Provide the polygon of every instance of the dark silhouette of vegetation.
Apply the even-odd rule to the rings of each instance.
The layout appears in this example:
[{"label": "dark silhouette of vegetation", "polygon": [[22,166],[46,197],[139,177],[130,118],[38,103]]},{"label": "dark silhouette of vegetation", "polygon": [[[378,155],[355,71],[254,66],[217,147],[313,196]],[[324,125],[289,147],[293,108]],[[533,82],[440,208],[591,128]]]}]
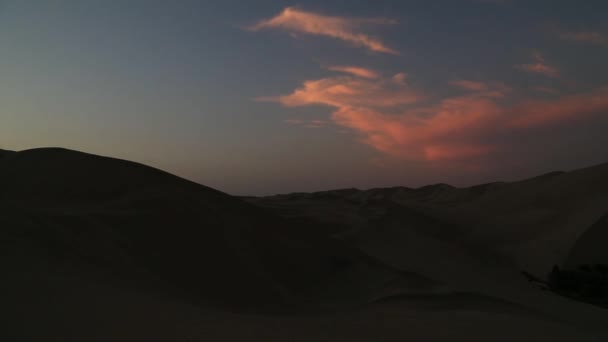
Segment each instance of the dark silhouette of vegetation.
[{"label": "dark silhouette of vegetation", "polygon": [[528,281],[533,283],[540,287],[541,289],[546,290],[548,289],[548,285],[547,282],[533,275],[528,272],[524,271],[522,271],[522,274]]},{"label": "dark silhouette of vegetation", "polygon": [[548,275],[548,279],[546,283],[549,289],[561,295],[598,305],[608,307],[608,265],[598,264],[592,265],[591,264],[580,265],[576,270],[562,270],[557,264]]}]

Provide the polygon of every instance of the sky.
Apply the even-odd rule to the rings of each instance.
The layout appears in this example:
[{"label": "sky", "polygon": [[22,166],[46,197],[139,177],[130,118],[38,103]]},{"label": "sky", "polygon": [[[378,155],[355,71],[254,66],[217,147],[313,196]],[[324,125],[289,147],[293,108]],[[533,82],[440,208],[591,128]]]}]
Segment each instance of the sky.
[{"label": "sky", "polygon": [[0,0],[0,148],[14,150],[54,146],[138,161],[235,195],[259,195],[356,187],[360,189],[395,186],[415,187],[436,183],[466,186],[494,181],[513,181],[557,170],[565,171],[608,162],[608,3],[604,1],[444,0],[254,1],[60,0],[36,1]]}]

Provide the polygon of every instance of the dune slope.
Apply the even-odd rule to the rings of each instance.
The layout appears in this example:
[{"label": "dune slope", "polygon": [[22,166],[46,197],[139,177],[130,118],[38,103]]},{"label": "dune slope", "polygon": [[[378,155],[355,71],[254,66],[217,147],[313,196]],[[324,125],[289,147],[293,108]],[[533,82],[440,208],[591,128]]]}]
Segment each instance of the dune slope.
[{"label": "dune slope", "polygon": [[349,252],[314,231],[314,225],[304,227],[303,223],[280,218],[223,193],[139,164],[60,149],[37,149],[12,154],[0,162],[0,222],[3,228],[1,239],[7,250],[22,251],[27,248],[45,258],[53,258],[62,263],[76,263],[85,268],[97,265],[99,269],[130,276],[134,281],[155,279],[163,286],[170,287],[190,298],[233,307],[272,308],[292,305],[299,293],[321,281],[334,272],[337,260],[350,258]]}]

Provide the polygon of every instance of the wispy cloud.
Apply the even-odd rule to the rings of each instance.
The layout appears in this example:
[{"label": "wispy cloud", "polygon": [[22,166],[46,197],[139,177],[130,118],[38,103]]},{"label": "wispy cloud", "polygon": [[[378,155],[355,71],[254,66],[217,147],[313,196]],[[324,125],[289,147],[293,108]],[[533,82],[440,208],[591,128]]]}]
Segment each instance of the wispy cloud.
[{"label": "wispy cloud", "polygon": [[346,73],[356,76],[371,79],[375,79],[379,78],[379,74],[372,70],[360,67],[354,66],[329,66],[328,70]]},{"label": "wispy cloud", "polygon": [[529,101],[517,101],[509,98],[510,88],[499,82],[489,83],[453,81],[454,85],[467,90],[465,95],[448,97],[429,102],[431,98],[409,86],[404,73],[397,76],[387,77],[380,76],[374,81],[353,76],[338,76],[306,81],[289,95],[265,99],[274,101],[288,107],[300,106],[325,105],[334,108],[331,119],[335,124],[352,130],[360,135],[361,141],[386,154],[401,158],[434,161],[460,161],[481,158],[505,147],[495,142],[498,136],[576,121],[588,120],[594,115],[608,112],[608,87],[556,99]]},{"label": "wispy cloud", "polygon": [[580,94],[572,95],[549,101],[535,101],[522,103],[514,107],[515,112],[522,112],[511,120],[510,125],[516,127],[523,127],[527,128],[531,127],[542,126],[551,123],[567,122],[584,120],[588,119],[590,115],[608,112],[608,87],[607,87]]},{"label": "wispy cloud", "polygon": [[378,18],[353,18],[323,15],[298,9],[293,7],[287,7],[280,13],[274,17],[260,22],[250,27],[250,30],[256,31],[264,29],[281,29],[293,33],[307,34],[328,37],[341,40],[357,46],[362,47],[375,52],[391,54],[399,54],[397,51],[385,45],[382,41],[367,34],[362,31],[365,26],[372,25],[384,25],[397,23],[393,20]]},{"label": "wispy cloud", "polygon": [[325,127],[329,125],[329,122],[326,120],[314,119],[310,120],[296,119],[286,119],[288,120],[284,120],[284,122],[290,125],[298,125],[307,128],[321,128]]},{"label": "wispy cloud", "polygon": [[526,72],[541,74],[545,76],[555,78],[560,76],[560,73],[558,69],[548,64],[543,55],[539,52],[535,51],[532,55],[534,60],[534,62],[527,64],[516,65],[516,68]]},{"label": "wispy cloud", "polygon": [[502,98],[512,91],[511,87],[499,82],[489,82],[489,83],[477,81],[465,80],[457,80],[449,82],[449,84],[455,87],[471,92],[475,92],[479,96],[499,98]]},{"label": "wispy cloud", "polygon": [[425,97],[422,93],[414,90],[405,82],[405,74],[398,74],[392,77],[377,79],[367,79],[348,75],[330,77],[314,80],[305,81],[301,87],[295,90],[292,94],[276,97],[266,97],[258,98],[259,101],[267,101],[278,102],[286,106],[291,107],[314,105],[325,105],[333,107],[347,107],[386,108],[409,104],[417,102]]},{"label": "wispy cloud", "polygon": [[570,41],[583,42],[598,45],[603,45],[608,43],[608,38],[602,34],[598,32],[586,31],[580,31],[576,32],[563,32],[559,34],[560,39]]}]

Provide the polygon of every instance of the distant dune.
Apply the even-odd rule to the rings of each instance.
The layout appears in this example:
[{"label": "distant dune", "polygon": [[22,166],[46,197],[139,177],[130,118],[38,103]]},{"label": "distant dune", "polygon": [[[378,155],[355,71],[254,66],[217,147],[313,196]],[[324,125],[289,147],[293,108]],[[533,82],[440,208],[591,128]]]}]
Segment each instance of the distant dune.
[{"label": "distant dune", "polygon": [[0,339],[8,341],[485,341],[599,341],[608,340],[608,310],[578,302],[544,291],[521,275],[523,270],[543,278],[555,264],[566,265],[605,257],[605,218],[608,213],[608,164],[566,173],[552,173],[519,182],[486,184],[464,189],[441,184],[414,189],[401,187],[366,190],[350,189],[260,197],[237,198],[138,163],[54,148],[13,152],[0,150],[0,264],[4,274],[0,287],[3,318]]},{"label": "distant dune", "polygon": [[410,212],[450,227],[423,230],[428,234],[432,231],[446,238],[451,237],[459,242],[491,250],[503,256],[520,267],[536,272],[546,272],[552,265],[564,263],[570,251],[579,237],[608,212],[608,163],[571,172],[553,172],[526,180],[509,183],[499,182],[464,188],[457,188],[444,184],[431,185],[415,189],[401,187],[360,191],[356,190],[338,190],[307,194],[290,194],[248,199],[253,203],[268,208],[284,216],[306,217],[349,225],[362,224],[372,219],[383,218],[389,209],[402,213]]}]

